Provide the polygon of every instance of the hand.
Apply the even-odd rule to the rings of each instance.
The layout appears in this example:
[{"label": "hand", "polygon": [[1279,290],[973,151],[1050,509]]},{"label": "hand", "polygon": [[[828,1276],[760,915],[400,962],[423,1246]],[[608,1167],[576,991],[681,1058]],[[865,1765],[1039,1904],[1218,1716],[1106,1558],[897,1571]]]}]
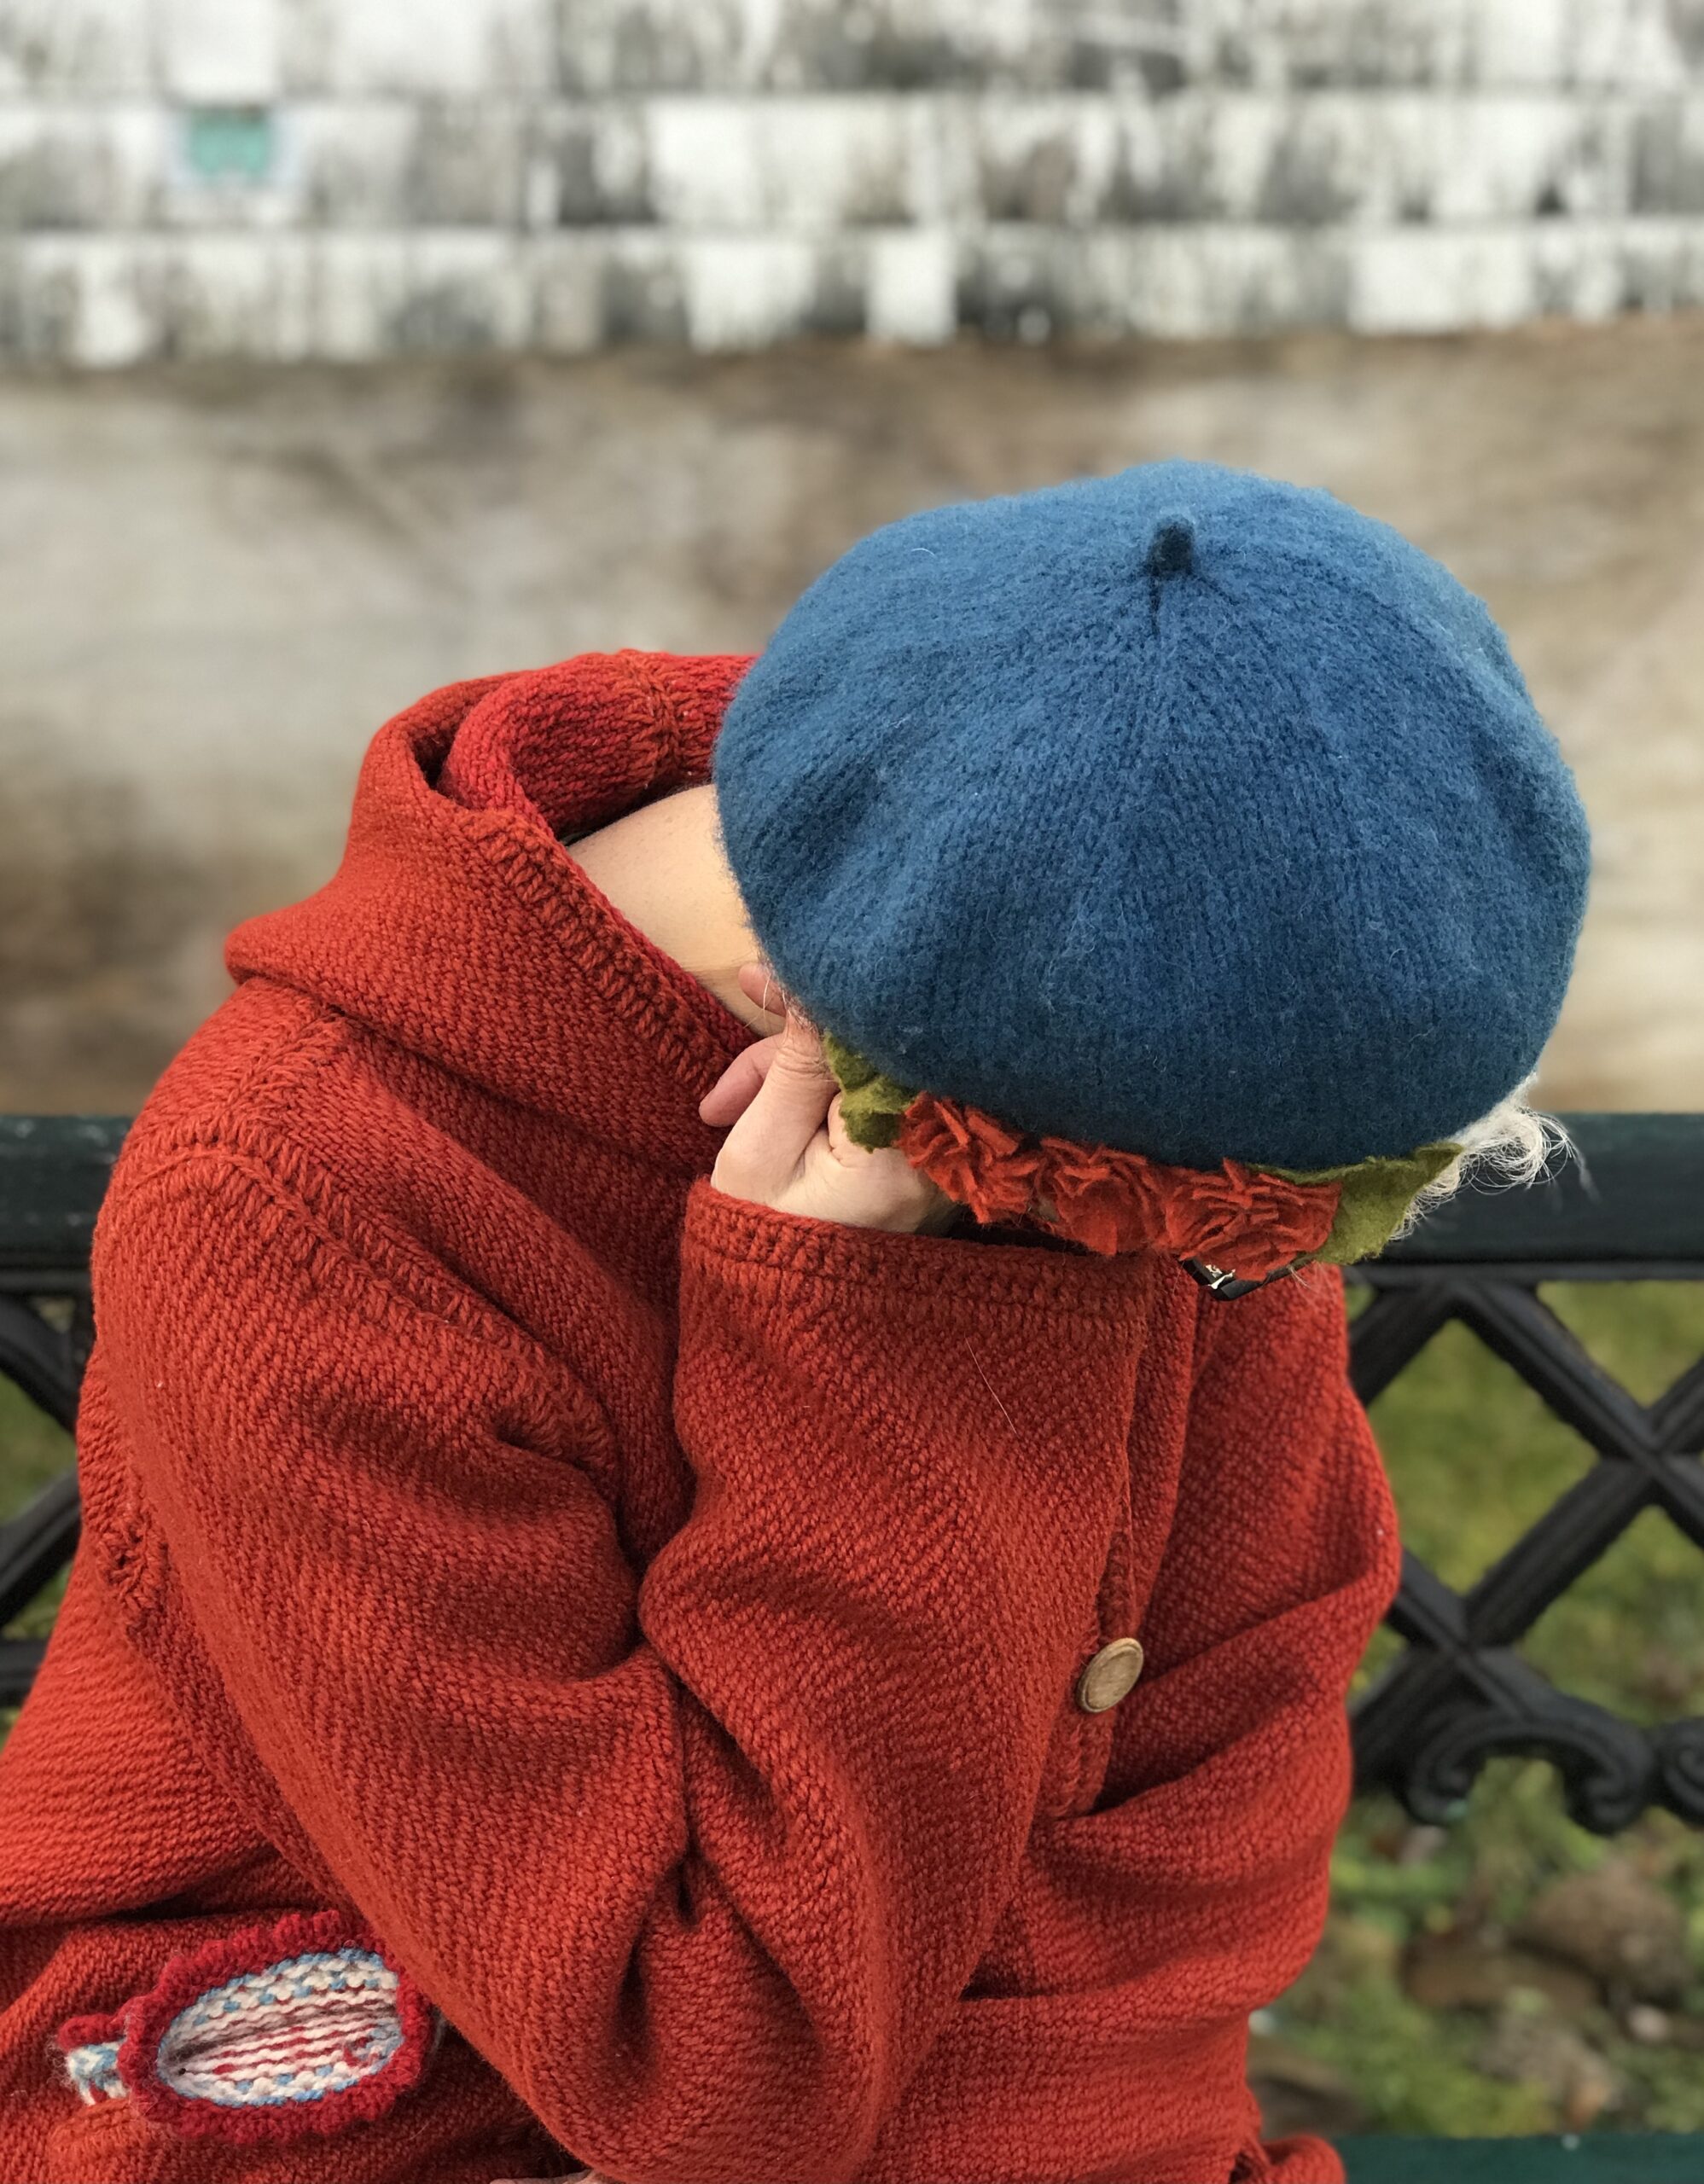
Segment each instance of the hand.
[{"label": "hand", "polygon": [[[783,1029],[744,1048],[701,1102],[701,1118],[713,1124],[731,1124],[709,1180],[716,1188],[747,1201],[850,1226],[915,1233],[939,1233],[956,1220],[962,1208],[893,1147],[871,1151],[850,1139],[841,1120],[840,1090],[816,1030],[784,995]],[[766,1008],[776,990],[772,976],[761,963],[750,963],[739,973],[740,987],[759,1007]]]}]

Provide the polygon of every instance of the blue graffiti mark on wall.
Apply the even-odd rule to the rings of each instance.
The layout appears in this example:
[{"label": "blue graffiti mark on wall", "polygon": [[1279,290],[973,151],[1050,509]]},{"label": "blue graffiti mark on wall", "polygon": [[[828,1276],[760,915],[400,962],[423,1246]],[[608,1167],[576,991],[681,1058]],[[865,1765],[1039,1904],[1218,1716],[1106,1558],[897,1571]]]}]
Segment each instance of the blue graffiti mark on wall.
[{"label": "blue graffiti mark on wall", "polygon": [[185,109],[182,116],[183,162],[189,174],[198,180],[256,185],[265,183],[272,174],[276,154],[276,136],[273,110],[265,106],[202,106]]}]

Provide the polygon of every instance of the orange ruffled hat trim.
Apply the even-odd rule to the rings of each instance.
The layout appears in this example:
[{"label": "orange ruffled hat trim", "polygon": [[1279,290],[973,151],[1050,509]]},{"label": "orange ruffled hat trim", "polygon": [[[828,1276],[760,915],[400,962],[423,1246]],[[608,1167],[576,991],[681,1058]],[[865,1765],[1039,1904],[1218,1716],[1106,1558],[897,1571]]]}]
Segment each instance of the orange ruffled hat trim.
[{"label": "orange ruffled hat trim", "polygon": [[1327,1243],[1342,1197],[1341,1182],[1300,1184],[1229,1159],[1208,1170],[1168,1165],[1134,1153],[1015,1130],[979,1108],[944,1095],[918,1091],[900,1115],[896,1144],[947,1195],[966,1205],[980,1223],[1026,1221],[1104,1256],[1150,1247],[1227,1267],[1250,1280],[1262,1279]]}]

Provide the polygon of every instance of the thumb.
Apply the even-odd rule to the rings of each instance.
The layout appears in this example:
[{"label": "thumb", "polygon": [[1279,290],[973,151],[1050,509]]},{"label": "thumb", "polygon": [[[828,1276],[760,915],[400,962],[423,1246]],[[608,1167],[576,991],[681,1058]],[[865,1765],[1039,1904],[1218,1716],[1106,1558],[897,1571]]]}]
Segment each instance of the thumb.
[{"label": "thumb", "polygon": [[784,1025],[775,1048],[775,1066],[791,1071],[803,1082],[835,1081],[827,1060],[820,1032],[796,1002],[788,996],[785,1000]]}]

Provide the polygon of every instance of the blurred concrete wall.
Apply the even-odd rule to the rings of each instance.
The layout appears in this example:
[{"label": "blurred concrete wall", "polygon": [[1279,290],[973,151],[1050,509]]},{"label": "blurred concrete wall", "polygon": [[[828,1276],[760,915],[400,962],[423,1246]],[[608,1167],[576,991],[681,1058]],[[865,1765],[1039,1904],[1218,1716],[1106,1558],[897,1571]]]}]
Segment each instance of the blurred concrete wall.
[{"label": "blurred concrete wall", "polygon": [[1061,328],[1194,336],[1325,323],[1382,332],[1498,327],[1548,313],[1589,318],[1704,301],[1704,0],[0,0],[0,354],[107,364],[181,355],[363,358],[419,349],[527,348],[574,353],[633,334],[747,349],[806,329],[934,344],[963,323],[1035,340]]},{"label": "blurred concrete wall", "polygon": [[738,358],[645,348],[584,359],[422,359],[364,366],[154,365],[131,373],[0,377],[0,1107],[128,1109],[224,986],[219,944],[239,917],[317,886],[337,861],[359,754],[384,717],[445,680],[628,644],[705,651],[759,647],[799,590],[856,537],[909,509],[1178,454],[1211,456],[1327,487],[1410,533],[1490,601],[1578,773],[1597,836],[1597,868],[1578,976],[1539,1087],[1553,1105],[1701,1107],[1704,1091],[1704,314],[1375,343],[1320,333],[1259,343],[957,345],[928,355],[819,341]]}]

